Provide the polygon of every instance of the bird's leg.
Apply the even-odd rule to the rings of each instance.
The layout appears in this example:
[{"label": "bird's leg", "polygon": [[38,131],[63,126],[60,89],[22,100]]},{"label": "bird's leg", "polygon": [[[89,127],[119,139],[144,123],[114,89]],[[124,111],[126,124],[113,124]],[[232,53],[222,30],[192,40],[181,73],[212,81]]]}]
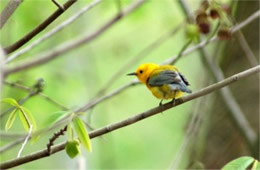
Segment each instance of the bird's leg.
[{"label": "bird's leg", "polygon": [[171,102],[172,102],[175,107],[175,103],[176,99],[174,97]]},{"label": "bird's leg", "polygon": [[[159,107],[163,106],[162,105],[163,99],[162,99],[159,104]],[[161,113],[163,113],[162,111]]]},{"label": "bird's leg", "polygon": [[159,106],[162,106],[163,99],[162,99],[159,104]]},{"label": "bird's leg", "polygon": [[175,103],[176,91],[175,92],[174,97],[171,102],[172,102],[175,107]]}]

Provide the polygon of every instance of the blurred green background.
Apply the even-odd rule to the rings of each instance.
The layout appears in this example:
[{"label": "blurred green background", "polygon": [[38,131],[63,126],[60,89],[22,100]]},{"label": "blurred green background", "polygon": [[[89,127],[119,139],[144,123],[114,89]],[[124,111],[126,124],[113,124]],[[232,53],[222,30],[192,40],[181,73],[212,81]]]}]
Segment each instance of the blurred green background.
[{"label": "blurred green background", "polygon": [[[92,99],[118,69],[127,63],[143,49],[161,36],[170,31],[186,19],[177,0],[149,0],[126,17],[122,19],[93,41],[73,50],[42,66],[8,76],[7,81],[12,82],[19,82],[27,86],[33,85],[38,78],[44,78],[45,85],[43,93],[70,108],[76,108],[85,104]],[[198,99],[197,99],[142,121],[91,140],[93,147],[93,153],[87,153],[82,149],[88,169],[167,169],[171,167],[182,144],[191,116],[195,109]],[[124,119],[159,105],[159,100],[153,97],[143,84],[130,88],[110,99],[99,104],[85,114],[82,118],[86,120],[91,113],[91,125],[96,128],[102,127],[111,123]],[[36,55],[42,51],[50,50],[62,43],[77,37],[81,37],[92,33],[117,13],[117,2],[112,0],[106,0],[90,10],[75,22],[67,27],[15,61],[7,65],[14,65]],[[0,32],[0,43],[4,47],[14,42],[31,30],[45,19],[57,8],[51,1],[41,0],[25,0]],[[133,77],[126,76],[128,72],[133,72],[139,64],[148,62],[159,63],[177,54],[186,42],[185,31],[185,26],[142,59],[122,73],[109,88],[107,93],[131,81]],[[207,79],[204,67],[201,63],[198,52],[194,52],[182,58],[175,64],[190,82],[192,91],[196,91],[206,85],[203,81]],[[190,145],[196,144],[196,149],[188,149],[181,158],[178,168],[187,168],[192,161],[203,161],[203,153],[207,139],[209,114],[205,113],[198,133],[188,141]],[[62,151],[49,157],[25,164],[13,169],[77,169],[79,158],[71,159]],[[44,122],[55,112],[61,109],[38,96],[36,96],[25,102],[24,106],[30,109],[36,120],[38,125],[43,128]],[[90,0],[79,0],[67,11],[41,33],[36,36],[34,40],[58,25],[71,16],[84,6],[90,3]],[[48,140],[56,130],[41,136],[40,140],[33,144],[28,143],[22,155],[26,155],[46,147]],[[24,91],[8,86],[4,86],[2,97],[11,97],[19,100],[28,94]],[[1,154],[1,162],[15,157],[21,144]],[[8,133],[24,132],[21,124],[17,118],[14,125]],[[210,107],[216,100],[216,92],[203,104]],[[193,11],[199,8],[200,0],[188,1]],[[123,9],[135,1],[129,0],[120,0]],[[0,0],[0,10],[2,11],[8,0]],[[209,53],[214,53],[215,43],[208,45]],[[1,121],[1,127],[3,134],[7,115]],[[11,141],[1,138],[1,147]],[[55,143],[65,141],[67,137],[60,137]],[[225,159],[221,164],[228,162],[231,159]],[[67,1],[59,0],[60,4]],[[3,111],[8,107],[4,106]]]}]

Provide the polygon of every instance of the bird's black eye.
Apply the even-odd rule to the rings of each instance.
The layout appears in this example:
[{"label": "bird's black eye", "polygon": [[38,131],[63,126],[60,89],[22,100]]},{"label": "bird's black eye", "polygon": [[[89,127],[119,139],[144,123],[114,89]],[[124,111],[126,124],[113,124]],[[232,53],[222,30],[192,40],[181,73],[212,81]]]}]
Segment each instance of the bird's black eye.
[{"label": "bird's black eye", "polygon": [[138,71],[140,72],[141,75],[143,72],[143,70]]}]

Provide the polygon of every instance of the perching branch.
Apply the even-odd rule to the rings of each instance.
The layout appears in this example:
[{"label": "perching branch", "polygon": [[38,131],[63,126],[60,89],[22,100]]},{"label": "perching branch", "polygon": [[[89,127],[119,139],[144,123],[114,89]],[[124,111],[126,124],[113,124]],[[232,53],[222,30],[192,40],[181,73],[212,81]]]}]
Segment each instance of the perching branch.
[{"label": "perching branch", "polygon": [[4,26],[7,21],[15,11],[18,7],[23,1],[24,0],[10,0],[5,8],[0,15],[0,29]]},{"label": "perching branch", "polygon": [[110,28],[113,25],[133,11],[143,4],[145,0],[138,0],[120,13],[115,16],[102,26],[94,32],[91,34],[86,36],[82,36],[79,38],[72,40],[66,42],[51,50],[48,49],[47,51],[42,53],[37,56],[36,56],[34,60],[30,60],[21,64],[5,70],[5,75],[6,75],[17,72],[34,67],[44,64],[62,55],[63,54],[76,48],[93,40]]},{"label": "perching branch", "polygon": [[78,12],[60,24],[56,27],[52,29],[48,32],[34,41],[30,44],[24,48],[11,55],[6,59],[6,63],[8,63],[12,61],[18,57],[24,54],[32,49],[46,40],[63,29],[64,28],[75,21],[86,12],[88,11],[101,2],[103,1],[99,0],[94,0],[94,1],[90,3],[86,6],[84,7]]},{"label": "perching branch", "polygon": [[[169,102],[158,107],[153,108],[149,110],[126,119],[106,126],[104,127],[91,132],[89,133],[90,138],[94,138],[111,132],[113,131],[124,127],[135,123],[152,116],[160,113],[169,109],[177,106],[200,97],[204,96],[224,87],[229,85],[239,80],[250,76],[256,74],[260,72],[260,66],[256,66],[234,75],[219,82],[218,82],[191,94],[178,99],[173,103],[174,102]],[[43,150],[39,151],[20,158],[14,159],[0,164],[0,168],[3,169],[11,168],[17,166],[21,165],[25,163],[29,162],[49,156],[48,153],[47,148]],[[52,151],[51,155],[62,150],[64,150],[66,143],[67,142],[63,142],[63,143],[56,145],[52,147]]]},{"label": "perching branch", "polygon": [[16,50],[32,39],[32,38],[38,34],[42,31],[53,22],[63,13],[73,4],[78,0],[68,0],[63,6],[64,8],[64,12],[63,10],[59,8],[50,16],[44,21],[35,28],[30,32],[26,34],[26,35],[16,42],[9,46],[4,48],[5,52],[8,54]]}]

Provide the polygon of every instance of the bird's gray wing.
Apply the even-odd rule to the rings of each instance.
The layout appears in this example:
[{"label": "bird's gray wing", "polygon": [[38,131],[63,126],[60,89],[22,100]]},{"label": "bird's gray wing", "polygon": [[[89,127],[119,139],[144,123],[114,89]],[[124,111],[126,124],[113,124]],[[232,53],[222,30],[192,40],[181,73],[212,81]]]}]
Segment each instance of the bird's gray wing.
[{"label": "bird's gray wing", "polygon": [[170,85],[170,87],[174,90],[179,90],[184,92],[191,93],[191,90],[186,87],[186,83],[187,81],[180,73],[170,70],[165,70],[150,78],[147,83],[151,86],[161,86],[166,84]]}]

